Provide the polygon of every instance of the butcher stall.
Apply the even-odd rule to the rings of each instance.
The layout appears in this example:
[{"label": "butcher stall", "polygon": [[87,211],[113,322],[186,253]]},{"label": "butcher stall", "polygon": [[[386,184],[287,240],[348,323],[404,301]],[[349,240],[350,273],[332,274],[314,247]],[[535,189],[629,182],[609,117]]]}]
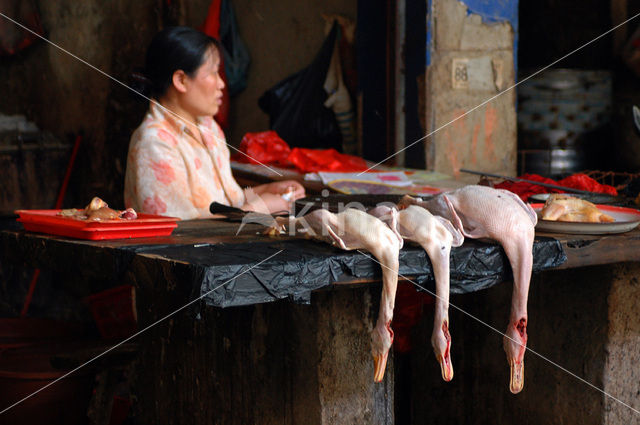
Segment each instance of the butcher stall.
[{"label": "butcher stall", "polygon": [[[199,0],[87,1],[0,0],[0,131],[0,187],[0,424],[103,425],[142,424],[306,425],[329,424],[640,424],[640,196],[640,178],[640,35],[637,2],[588,0],[533,2],[472,0],[382,1],[360,0]],[[217,217],[185,221],[130,211],[123,195],[130,141],[150,105],[138,93],[146,47],[160,30],[178,25],[201,29],[221,40],[225,89],[217,118],[230,151],[234,178],[241,187],[293,178],[304,184],[308,197],[294,206],[300,222],[211,205]],[[598,204],[566,214],[597,215],[598,222],[543,220],[547,192],[556,192],[559,185]],[[597,186],[570,186],[588,180],[572,175],[586,170],[628,174],[637,184],[623,199],[594,198]],[[472,170],[485,176],[510,176],[501,188],[530,184],[516,195],[477,186],[465,193],[482,197],[469,204],[437,194],[479,182]],[[109,202],[117,220],[91,222],[76,215],[96,195]],[[313,240],[305,224],[328,231]],[[367,211],[342,208],[351,203],[366,205]],[[260,142],[268,135],[273,144],[267,149]]]},{"label": "butcher stall", "polygon": [[[501,332],[508,318],[511,293],[511,267],[499,244],[469,239],[451,251],[451,286],[450,327],[455,378],[445,383],[429,343],[433,314],[428,304],[412,325],[410,350],[391,351],[382,383],[375,383],[369,338],[379,311],[381,267],[373,258],[358,251],[347,251],[295,236],[266,236],[263,227],[231,214],[219,220],[180,221],[170,235],[123,239],[86,240],[24,231],[17,225],[0,232],[1,260],[59,272],[65,290],[79,298],[131,287],[135,296],[128,298],[136,319],[102,342],[112,350],[107,360],[84,366],[99,377],[90,407],[95,423],[108,423],[107,407],[124,380],[132,396],[136,420],[146,423],[397,424],[410,413],[415,423],[484,421],[495,417],[502,424],[526,419],[527,423],[577,422],[582,423],[634,423],[638,386],[637,304],[640,297],[637,282],[640,277],[640,230],[611,234],[571,234],[537,231],[533,248],[533,276],[529,299],[529,339],[523,392],[515,396],[509,392],[509,366],[504,357]],[[422,247],[406,244],[399,253],[400,287],[434,293],[433,268]],[[88,353],[74,355],[67,369],[93,359]],[[403,313],[397,304],[396,315]]]}]

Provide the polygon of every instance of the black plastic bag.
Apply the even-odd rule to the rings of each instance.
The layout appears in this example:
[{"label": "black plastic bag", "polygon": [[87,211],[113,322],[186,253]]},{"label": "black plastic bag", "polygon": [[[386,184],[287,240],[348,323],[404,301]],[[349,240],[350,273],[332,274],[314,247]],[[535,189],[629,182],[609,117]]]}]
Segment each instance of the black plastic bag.
[{"label": "black plastic bag", "polygon": [[225,73],[227,80],[229,95],[234,96],[244,90],[247,86],[248,72],[250,61],[249,51],[240,36],[234,12],[230,0],[222,0],[221,4],[220,19],[220,38],[223,52]]},{"label": "black plastic bag", "polygon": [[277,132],[280,137],[293,147],[320,148],[332,148],[342,151],[342,137],[333,111],[325,107],[324,103],[328,96],[323,87],[334,49],[338,28],[335,22],[332,29],[311,65],[281,81],[263,94],[258,101],[260,108],[270,116],[270,127]]}]

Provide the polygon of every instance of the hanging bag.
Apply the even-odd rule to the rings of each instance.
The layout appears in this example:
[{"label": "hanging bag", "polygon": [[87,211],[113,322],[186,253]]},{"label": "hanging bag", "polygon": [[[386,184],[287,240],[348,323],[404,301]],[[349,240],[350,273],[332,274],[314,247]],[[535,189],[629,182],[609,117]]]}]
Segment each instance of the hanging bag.
[{"label": "hanging bag", "polygon": [[270,116],[270,127],[274,130],[291,146],[311,148],[332,148],[342,151],[342,138],[333,111],[324,106],[327,96],[323,86],[327,75],[335,44],[338,29],[335,23],[311,65],[279,82],[261,96],[258,102],[260,108]]},{"label": "hanging bag", "polygon": [[240,36],[232,5],[230,0],[222,0],[220,14],[220,39],[223,49],[224,63],[225,73],[227,78],[228,88],[230,96],[234,96],[244,90],[247,86],[248,72],[250,61],[250,56],[245,44]]}]

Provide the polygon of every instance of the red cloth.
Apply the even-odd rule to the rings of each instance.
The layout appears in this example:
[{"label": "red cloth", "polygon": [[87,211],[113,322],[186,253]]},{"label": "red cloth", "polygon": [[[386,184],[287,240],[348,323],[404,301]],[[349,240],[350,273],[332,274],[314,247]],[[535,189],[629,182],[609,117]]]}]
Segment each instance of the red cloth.
[{"label": "red cloth", "polygon": [[[227,80],[224,67],[224,58],[221,50],[219,52],[220,62],[219,73],[225,84],[225,85],[222,91],[222,103],[217,113],[214,117],[217,123],[225,130],[228,128],[230,103]],[[202,30],[205,34],[218,40],[220,39],[220,20],[221,0],[212,0],[211,4],[210,4],[207,16],[202,26]]]},{"label": "red cloth", "polygon": [[[545,187],[526,182],[519,182],[505,181],[494,186],[496,188],[508,190],[520,196],[522,200],[526,202],[529,196],[540,193],[557,192],[561,192],[550,188],[545,188]],[[558,183],[554,180],[533,174],[523,174],[520,178],[551,184],[556,184]]]},{"label": "red cloth", "polygon": [[583,190],[600,193],[604,193],[616,196],[618,194],[617,190],[613,187],[608,185],[601,184],[584,174],[579,173],[568,177],[557,182],[560,186],[568,187]]},{"label": "red cloth", "polygon": [[221,0],[212,0],[208,9],[208,13],[202,26],[202,31],[209,36],[219,39],[220,35],[220,20]]},{"label": "red cloth", "polygon": [[250,163],[274,164],[286,167],[294,167],[299,171],[304,173],[321,171],[348,172],[365,171],[368,167],[365,160],[359,157],[340,153],[334,149],[327,149],[323,150],[302,148],[289,148],[286,142],[279,137],[275,131],[267,131],[256,133],[246,133],[238,149],[245,154],[233,154],[232,159],[237,162]]},{"label": "red cloth", "polygon": [[[520,178],[544,183],[557,185],[565,187],[599,193],[605,193],[613,195],[617,195],[617,191],[613,186],[605,185],[599,183],[585,174],[578,173],[556,182],[555,180],[534,174],[523,174]],[[497,188],[505,189],[517,194],[525,203],[531,195],[542,193],[559,193],[564,192],[560,189],[554,189],[541,186],[526,182],[517,182],[505,181],[494,186]]]},{"label": "red cloth", "polygon": [[417,324],[421,317],[423,312],[423,306],[434,304],[434,298],[430,295],[424,292],[419,292],[415,289],[414,285],[408,282],[399,282],[396,294],[396,299],[392,327],[394,331],[394,338],[393,342],[394,350],[401,353],[408,353],[411,349],[411,330]]},{"label": "red cloth", "polygon": [[306,173],[311,172],[325,171],[342,172],[352,172],[363,171],[368,168],[365,160],[359,157],[340,153],[334,149],[328,149],[322,150],[302,148],[293,148],[287,159],[299,170]]},{"label": "red cloth", "polygon": [[[4,0],[0,2],[0,10],[6,15],[14,19],[37,34],[43,36],[44,32],[41,23],[39,14],[33,0]],[[32,44],[38,37],[32,33],[3,18],[0,18],[0,56],[7,55],[12,55]]]},{"label": "red cloth", "polygon": [[286,142],[279,137],[275,131],[263,131],[265,132],[246,133],[240,143],[239,150],[247,155],[234,154],[233,159],[237,162],[258,164],[259,163],[266,164],[277,163],[283,165],[288,165],[287,159],[291,151]]}]

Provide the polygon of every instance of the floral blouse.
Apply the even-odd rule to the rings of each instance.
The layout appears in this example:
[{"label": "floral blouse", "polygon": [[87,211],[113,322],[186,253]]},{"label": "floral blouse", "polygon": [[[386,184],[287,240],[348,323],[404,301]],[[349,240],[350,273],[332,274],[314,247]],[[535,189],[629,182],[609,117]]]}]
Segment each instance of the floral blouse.
[{"label": "floral blouse", "polygon": [[124,196],[125,206],[133,208],[139,212],[172,216],[186,219],[210,217],[209,206],[213,200],[226,205],[239,207],[245,203],[244,193],[232,176],[229,159],[230,155],[223,132],[217,123],[210,117],[199,117],[197,124],[200,135],[194,135],[185,123],[151,101],[149,110],[142,123],[132,135],[128,152]]}]

